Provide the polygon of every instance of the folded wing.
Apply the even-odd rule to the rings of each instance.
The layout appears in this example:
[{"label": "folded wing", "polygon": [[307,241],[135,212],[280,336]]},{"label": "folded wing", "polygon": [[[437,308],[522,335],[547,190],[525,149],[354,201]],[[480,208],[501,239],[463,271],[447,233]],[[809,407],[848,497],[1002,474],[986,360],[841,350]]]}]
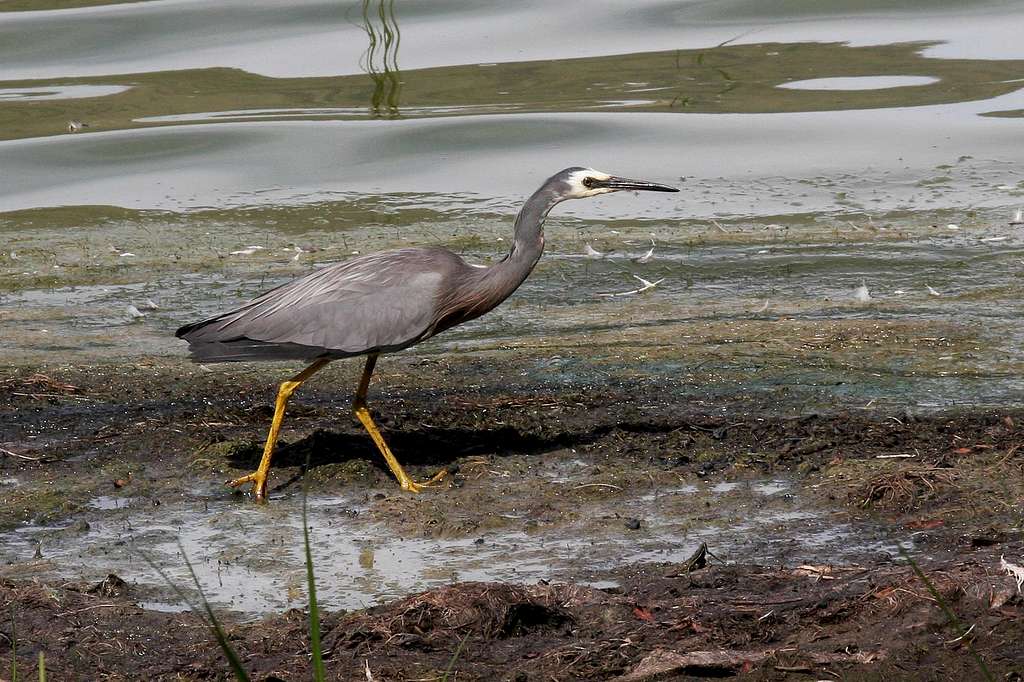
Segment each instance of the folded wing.
[{"label": "folded wing", "polygon": [[343,357],[375,352],[391,352],[410,346],[433,333],[439,291],[453,255],[438,249],[403,249],[362,257],[324,268],[266,293],[237,309],[179,329],[176,335],[188,341],[195,361],[216,362],[270,359],[313,359],[319,357]]}]

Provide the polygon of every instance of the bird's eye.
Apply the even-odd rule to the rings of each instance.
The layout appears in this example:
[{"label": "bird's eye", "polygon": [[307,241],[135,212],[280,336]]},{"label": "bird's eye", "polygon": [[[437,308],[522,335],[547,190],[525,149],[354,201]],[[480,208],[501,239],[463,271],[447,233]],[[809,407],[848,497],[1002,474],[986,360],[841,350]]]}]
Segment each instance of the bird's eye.
[{"label": "bird's eye", "polygon": [[591,177],[585,177],[581,183],[587,188],[593,188],[596,183],[595,179]]}]

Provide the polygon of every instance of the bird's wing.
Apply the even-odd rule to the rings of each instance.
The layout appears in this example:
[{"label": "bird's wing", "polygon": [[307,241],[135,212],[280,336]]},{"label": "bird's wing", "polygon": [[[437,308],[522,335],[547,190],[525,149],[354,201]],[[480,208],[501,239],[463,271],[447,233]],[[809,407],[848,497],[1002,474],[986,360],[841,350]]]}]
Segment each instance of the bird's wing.
[{"label": "bird's wing", "polygon": [[401,349],[429,335],[435,323],[436,302],[443,278],[448,254],[432,249],[402,249],[362,257],[327,267],[264,294],[239,309],[179,330],[178,335],[192,343],[222,343],[245,339],[272,344],[295,344],[347,354]]}]

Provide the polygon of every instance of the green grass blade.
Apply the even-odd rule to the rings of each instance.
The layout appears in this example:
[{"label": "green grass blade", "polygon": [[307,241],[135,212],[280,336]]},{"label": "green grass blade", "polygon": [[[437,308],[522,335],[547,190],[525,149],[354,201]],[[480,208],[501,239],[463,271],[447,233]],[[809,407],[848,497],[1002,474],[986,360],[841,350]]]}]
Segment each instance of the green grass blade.
[{"label": "green grass blade", "polygon": [[194,583],[199,592],[203,607],[208,617],[218,643],[226,656],[237,679],[243,682],[249,682],[250,678],[242,665],[240,658],[230,644],[224,631],[207,599],[192,565],[183,547],[179,544],[179,548]]},{"label": "green grass blade", "polygon": [[38,672],[39,682],[46,682],[46,677],[45,658],[44,654],[41,650],[39,653],[39,659]]},{"label": "green grass blade", "polygon": [[17,682],[17,643],[16,622],[14,606],[12,605],[10,610],[11,614],[11,647],[12,651],[11,670],[11,682]]},{"label": "green grass blade", "polygon": [[448,682],[451,673],[460,655],[463,648],[471,633],[472,632],[467,632],[460,642],[452,656],[442,677],[442,682]]},{"label": "green grass blade", "polygon": [[[315,583],[313,562],[311,552],[309,530],[307,519],[307,509],[308,479],[303,483],[302,520],[305,550],[305,556],[308,590],[309,612],[309,628],[314,682],[324,682],[326,678],[320,639],[320,622]],[[307,472],[309,465],[307,459]]]},{"label": "green grass blade", "polygon": [[[179,549],[200,596],[203,608],[208,618],[207,623],[210,627],[218,644],[226,657],[236,679],[240,682],[250,682],[250,678],[243,666],[239,657],[228,640],[226,635],[208,601],[192,565],[189,560],[184,548],[179,541]],[[165,573],[147,554],[142,553],[143,557],[149,564],[171,588],[180,600],[185,602],[194,613],[200,611],[193,602]]]},{"label": "green grass blade", "polygon": [[953,628],[957,635],[965,644],[969,652],[975,660],[985,680],[994,682],[994,678],[981,657],[967,638],[968,632],[954,612],[916,562],[908,554],[900,545],[900,553],[912,568],[917,576],[924,584],[931,595],[937,602],[949,621],[949,625]]}]

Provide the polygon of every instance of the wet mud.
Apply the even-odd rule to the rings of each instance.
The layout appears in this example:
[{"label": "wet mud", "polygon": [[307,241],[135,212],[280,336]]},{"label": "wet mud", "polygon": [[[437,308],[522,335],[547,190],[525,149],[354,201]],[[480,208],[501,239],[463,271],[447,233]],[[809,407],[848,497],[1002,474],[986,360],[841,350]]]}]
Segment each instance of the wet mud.
[{"label": "wet mud", "polygon": [[256,466],[278,372],[235,368],[212,372],[164,358],[116,366],[18,368],[0,377],[0,534],[0,661],[10,661],[15,639],[20,670],[32,670],[41,650],[52,679],[225,679],[229,668],[206,626],[153,571],[152,561],[186,589],[183,548],[254,679],[306,679],[310,676],[301,522],[305,482],[330,679],[358,680],[463,679],[469,680],[678,679],[739,676],[761,679],[984,679],[977,658],[998,680],[1020,675],[1023,599],[1002,561],[1019,562],[1024,552],[1022,410],[813,409],[766,394],[709,392],[666,374],[625,379],[588,371],[574,379],[536,374],[528,361],[461,356],[442,361],[414,356],[390,357],[371,389],[371,406],[398,457],[418,479],[447,467],[445,483],[419,495],[402,494],[347,408],[358,367],[338,362],[294,397],[271,474],[271,502],[260,507],[221,483]]}]

